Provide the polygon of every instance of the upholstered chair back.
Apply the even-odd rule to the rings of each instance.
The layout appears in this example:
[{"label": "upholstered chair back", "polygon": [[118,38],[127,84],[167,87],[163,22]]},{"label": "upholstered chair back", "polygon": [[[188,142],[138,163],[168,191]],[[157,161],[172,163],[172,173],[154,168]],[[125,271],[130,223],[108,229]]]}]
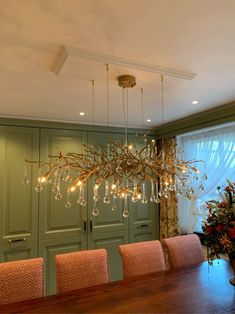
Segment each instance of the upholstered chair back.
[{"label": "upholstered chair back", "polygon": [[163,252],[162,247],[160,241],[154,240],[155,241],[150,241],[121,245],[119,247],[119,252],[122,258],[124,278],[133,277],[156,272],[165,271],[165,264]]},{"label": "upholstered chair back", "polygon": [[199,237],[198,236],[194,234],[189,234],[191,235],[185,235],[168,238],[163,240],[163,245],[167,248],[169,255],[170,264],[171,268],[177,268],[189,266],[200,263],[204,261],[204,256],[202,248]]},{"label": "upholstered chair back", "polygon": [[57,293],[61,293],[74,290],[98,285],[108,283],[109,281],[108,264],[107,253],[105,249],[97,249],[95,250],[88,250],[57,255],[55,257],[56,266],[57,282]]},{"label": "upholstered chair back", "polygon": [[0,304],[6,304],[19,302],[21,301],[33,299],[41,297],[44,295],[44,289],[43,266],[43,258],[34,258],[36,259],[21,260],[9,262],[0,263]]}]

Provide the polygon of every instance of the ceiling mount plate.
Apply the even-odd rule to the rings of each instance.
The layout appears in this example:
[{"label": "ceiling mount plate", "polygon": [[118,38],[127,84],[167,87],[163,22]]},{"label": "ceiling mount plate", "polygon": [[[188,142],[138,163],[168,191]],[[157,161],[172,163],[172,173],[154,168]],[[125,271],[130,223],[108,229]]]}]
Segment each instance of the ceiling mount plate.
[{"label": "ceiling mount plate", "polygon": [[130,75],[123,75],[118,77],[118,85],[123,88],[133,88],[136,84],[136,78],[134,76]]}]

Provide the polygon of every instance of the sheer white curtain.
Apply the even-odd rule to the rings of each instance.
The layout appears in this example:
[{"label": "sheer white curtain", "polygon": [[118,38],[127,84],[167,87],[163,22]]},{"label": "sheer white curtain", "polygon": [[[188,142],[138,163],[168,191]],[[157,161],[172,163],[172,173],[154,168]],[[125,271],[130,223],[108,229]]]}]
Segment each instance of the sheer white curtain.
[{"label": "sheer white curtain", "polygon": [[201,222],[207,213],[205,206],[205,201],[212,199],[219,198],[217,187],[226,185],[226,180],[235,181],[235,123],[228,126],[216,128],[187,135],[177,136],[177,144],[184,150],[183,159],[188,160],[193,159],[206,161],[206,169],[200,169],[201,172],[206,172],[208,179],[202,181],[204,188],[202,192],[197,187],[199,182],[193,181],[192,183],[195,189],[194,197],[189,201],[182,197],[178,199],[179,220],[181,232],[201,231]]}]

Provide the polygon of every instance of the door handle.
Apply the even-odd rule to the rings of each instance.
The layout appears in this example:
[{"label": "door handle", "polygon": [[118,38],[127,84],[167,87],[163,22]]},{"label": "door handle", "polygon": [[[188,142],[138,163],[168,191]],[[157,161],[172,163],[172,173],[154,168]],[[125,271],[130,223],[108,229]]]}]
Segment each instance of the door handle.
[{"label": "door handle", "polygon": [[90,232],[92,232],[93,228],[93,221],[91,217],[90,219]]},{"label": "door handle", "polygon": [[136,228],[145,228],[150,226],[147,224],[140,224],[136,226],[138,227]]},{"label": "door handle", "polygon": [[87,222],[85,218],[83,221],[83,231],[86,232],[87,230]]},{"label": "door handle", "polygon": [[8,240],[9,245],[10,244],[13,243],[25,242],[26,240],[26,238],[20,238],[22,239]]},{"label": "door handle", "polygon": [[19,238],[21,239],[8,240],[9,245],[10,249],[26,247],[27,244],[26,239],[27,238]]}]

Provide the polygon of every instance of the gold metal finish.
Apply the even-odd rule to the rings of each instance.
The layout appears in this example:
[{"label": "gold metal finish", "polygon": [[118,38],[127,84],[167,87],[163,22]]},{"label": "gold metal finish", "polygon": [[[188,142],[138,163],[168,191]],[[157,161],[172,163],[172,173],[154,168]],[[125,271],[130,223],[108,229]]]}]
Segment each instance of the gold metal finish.
[{"label": "gold metal finish", "polygon": [[118,77],[118,85],[123,88],[133,88],[136,84],[136,78],[134,76],[130,75],[123,75]]}]

